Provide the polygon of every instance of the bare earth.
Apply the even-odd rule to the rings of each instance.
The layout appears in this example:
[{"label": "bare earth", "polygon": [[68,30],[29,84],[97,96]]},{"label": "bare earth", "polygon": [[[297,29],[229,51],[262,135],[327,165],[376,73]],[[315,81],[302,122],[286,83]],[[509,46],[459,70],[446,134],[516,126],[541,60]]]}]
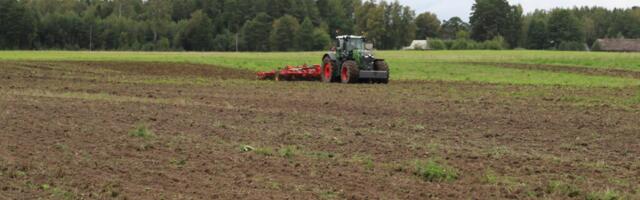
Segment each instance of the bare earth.
[{"label": "bare earth", "polygon": [[[566,96],[631,98],[637,89],[583,88],[496,85],[446,82],[393,82],[388,85],[349,85],[293,82],[283,83],[254,81],[253,72],[202,65],[159,63],[49,62],[0,62],[0,198],[17,199],[51,198],[56,199],[330,199],[535,199],[586,199],[612,192],[629,199],[640,198],[640,108],[639,104],[579,103]],[[432,161],[459,175],[453,180],[430,181],[417,174],[416,165],[420,161]],[[145,127],[151,132],[149,137],[137,137],[131,134],[138,127]]]}]

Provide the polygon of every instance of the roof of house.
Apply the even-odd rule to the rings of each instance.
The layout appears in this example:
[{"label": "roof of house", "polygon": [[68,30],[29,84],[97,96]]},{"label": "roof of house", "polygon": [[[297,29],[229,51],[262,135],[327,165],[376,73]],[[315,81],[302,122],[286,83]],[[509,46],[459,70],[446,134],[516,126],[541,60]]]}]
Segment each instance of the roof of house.
[{"label": "roof of house", "polygon": [[599,48],[594,50],[611,51],[640,51],[640,39],[598,39],[596,42]]}]

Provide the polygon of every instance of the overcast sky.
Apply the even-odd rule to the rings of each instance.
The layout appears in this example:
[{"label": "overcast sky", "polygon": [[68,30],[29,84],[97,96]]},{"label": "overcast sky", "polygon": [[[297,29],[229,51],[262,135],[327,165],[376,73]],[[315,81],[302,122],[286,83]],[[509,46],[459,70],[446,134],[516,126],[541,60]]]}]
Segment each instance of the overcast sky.
[{"label": "overcast sky", "polygon": [[[415,10],[417,14],[427,11],[436,13],[441,20],[449,19],[454,16],[458,16],[467,22],[471,11],[471,8],[475,0],[399,0],[402,4],[411,6]],[[549,9],[557,7],[590,6],[596,6],[594,5],[610,8],[627,8],[635,6],[640,6],[640,0],[507,0],[512,4],[520,4],[523,6],[525,13],[533,11],[536,9]]]}]

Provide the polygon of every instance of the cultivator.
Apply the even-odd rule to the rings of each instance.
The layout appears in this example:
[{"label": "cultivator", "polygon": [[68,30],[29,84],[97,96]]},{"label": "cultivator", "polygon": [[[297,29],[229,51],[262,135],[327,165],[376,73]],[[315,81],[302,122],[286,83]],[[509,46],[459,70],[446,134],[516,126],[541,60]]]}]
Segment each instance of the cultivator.
[{"label": "cultivator", "polygon": [[379,83],[386,84],[389,80],[389,68],[384,59],[378,59],[374,57],[371,51],[374,45],[370,44],[366,44],[366,39],[361,36],[356,36],[347,35],[336,37],[336,47],[322,57],[322,65],[316,65],[310,66],[306,65],[298,66],[287,66],[280,70],[276,70],[267,72],[257,72],[257,78],[263,80],[291,81],[300,80],[330,82],[355,83]]},{"label": "cultivator", "polygon": [[321,65],[315,65],[309,66],[305,64],[300,66],[286,66],[280,70],[275,70],[268,72],[258,72],[257,75],[258,79],[263,80],[289,81],[295,81],[299,80],[310,81],[319,81],[321,73]]}]

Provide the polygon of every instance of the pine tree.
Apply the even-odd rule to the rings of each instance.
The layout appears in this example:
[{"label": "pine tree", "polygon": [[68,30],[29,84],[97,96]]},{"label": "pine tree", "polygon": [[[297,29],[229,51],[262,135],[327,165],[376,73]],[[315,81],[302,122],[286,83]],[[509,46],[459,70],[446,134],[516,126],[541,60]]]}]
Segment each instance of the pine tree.
[{"label": "pine tree", "polygon": [[272,21],[270,16],[263,12],[258,14],[255,18],[245,23],[241,31],[241,35],[243,42],[244,49],[250,51],[268,51],[270,46],[269,37],[271,32],[272,26]]},{"label": "pine tree", "polygon": [[191,15],[191,18],[185,28],[183,35],[183,45],[185,50],[202,51],[207,51],[213,49],[213,41],[212,24],[211,20],[202,10],[198,10]]},{"label": "pine tree", "polygon": [[544,49],[548,47],[549,42],[547,36],[547,32],[546,23],[543,21],[539,19],[535,19],[531,21],[531,22],[528,29],[527,46],[527,48],[532,49]]},{"label": "pine tree", "polygon": [[294,17],[290,15],[286,15],[274,21],[272,30],[270,36],[271,49],[275,51],[286,51],[295,50],[297,46],[296,35],[300,27],[298,20]]},{"label": "pine tree", "polygon": [[315,28],[313,32],[313,38],[312,42],[313,46],[312,45],[312,50],[325,50],[329,48],[331,44],[331,38],[327,31],[321,28]]},{"label": "pine tree", "polygon": [[35,35],[35,20],[30,11],[26,9],[21,3],[15,0],[0,0],[0,49],[19,49],[30,48]]},{"label": "pine tree", "polygon": [[314,35],[314,27],[310,19],[311,18],[306,17],[301,25],[301,26],[296,35],[297,45],[298,43],[298,49],[304,51],[309,51],[314,50],[314,44],[312,43]]}]

